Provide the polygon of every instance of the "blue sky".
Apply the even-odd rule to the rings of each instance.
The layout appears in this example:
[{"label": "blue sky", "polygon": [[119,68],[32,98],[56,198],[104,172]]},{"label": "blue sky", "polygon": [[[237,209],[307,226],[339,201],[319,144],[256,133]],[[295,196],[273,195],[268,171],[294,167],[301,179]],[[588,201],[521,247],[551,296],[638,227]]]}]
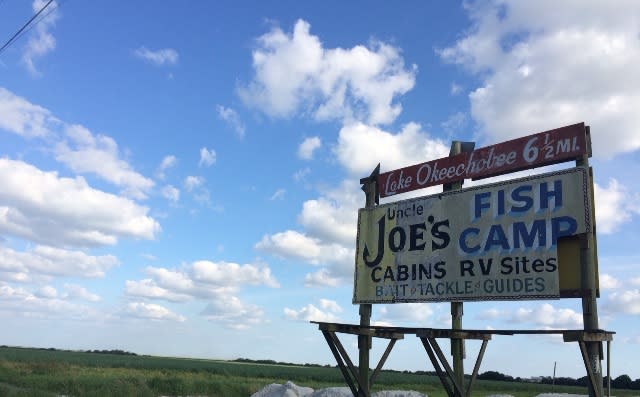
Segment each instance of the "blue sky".
[{"label": "blue sky", "polygon": [[[636,69],[640,59],[640,5],[636,2],[563,1],[401,2],[206,2],[114,3],[65,1],[52,3],[49,14],[0,55],[0,287],[1,344],[79,349],[122,349],[149,354],[229,359],[243,357],[297,362],[334,363],[325,341],[309,320],[358,322],[357,306],[351,305],[357,210],[365,201],[357,183],[380,161],[383,171],[446,156],[452,139],[475,141],[478,147],[582,121],[591,126],[593,138],[601,296],[599,300],[600,327],[617,332],[613,346],[612,374],[639,378],[640,260],[640,184],[636,175],[640,167],[640,82]],[[495,370],[517,376],[551,375],[555,361],[559,376],[585,376],[578,348],[547,337],[502,337],[491,341],[481,370]],[[465,328],[582,328],[580,301],[568,300],[465,303]],[[449,303],[375,305],[372,320],[383,325],[450,327]],[[0,3],[0,37],[6,40],[46,2],[7,0]],[[417,341],[409,338],[396,346],[387,366],[398,369],[432,369]],[[470,341],[467,371],[479,346]],[[355,339],[344,339],[350,351],[356,351]],[[374,346],[374,357],[385,348]]]}]

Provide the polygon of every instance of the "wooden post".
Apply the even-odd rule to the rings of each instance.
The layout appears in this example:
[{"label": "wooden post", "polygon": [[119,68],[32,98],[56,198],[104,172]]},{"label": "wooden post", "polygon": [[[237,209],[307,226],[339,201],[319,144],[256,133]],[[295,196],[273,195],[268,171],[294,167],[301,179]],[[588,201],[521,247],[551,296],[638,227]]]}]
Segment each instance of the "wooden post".
[{"label": "wooden post", "polygon": [[[580,248],[580,255],[582,279],[581,278],[582,301],[584,331],[595,331],[599,329],[596,295],[596,278],[595,257],[596,253],[595,244],[595,218],[590,232],[581,237]],[[601,342],[590,341],[586,343],[586,348],[588,363],[592,371],[595,378],[595,385],[598,390],[595,390],[589,381],[589,397],[599,397],[603,396],[603,382],[601,364],[600,346]],[[589,174],[588,193],[593,215],[593,178],[589,164],[588,154],[577,160],[576,165],[586,168]],[[587,142],[590,142],[590,133],[588,125],[586,128],[587,138]]]},{"label": "wooden post", "polygon": [[[464,343],[464,339],[451,339],[451,352],[453,364],[453,370],[456,381],[462,390],[463,389],[464,383],[464,372],[463,359],[465,358]],[[463,302],[451,302],[452,330],[458,330],[462,329],[463,306]],[[475,144],[471,142],[452,141],[450,152],[449,156],[454,156],[464,151],[465,152],[473,151]],[[462,188],[462,181],[443,185],[443,191],[445,192],[453,190],[458,190]]]},{"label": "wooden post", "polygon": [[[372,346],[372,337],[365,335],[359,335],[358,340],[359,360],[358,369],[361,387],[359,390],[359,396],[364,397],[370,397],[370,392],[369,370],[370,366],[370,350]],[[375,206],[379,203],[379,193],[377,183],[377,176],[379,175],[380,165],[379,163],[369,177],[361,179],[362,189],[365,193],[366,199],[365,208],[371,208]],[[372,304],[361,304],[359,308],[360,322],[360,327],[369,327],[372,313]]]}]

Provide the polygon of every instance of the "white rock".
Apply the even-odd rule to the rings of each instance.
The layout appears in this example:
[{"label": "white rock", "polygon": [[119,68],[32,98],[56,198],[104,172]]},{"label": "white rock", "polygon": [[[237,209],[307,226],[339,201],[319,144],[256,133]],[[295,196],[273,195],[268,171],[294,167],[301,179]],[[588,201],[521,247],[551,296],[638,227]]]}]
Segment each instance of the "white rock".
[{"label": "white rock", "polygon": [[283,385],[277,384],[271,384],[267,386],[261,390],[253,394],[251,397],[307,397],[314,392],[312,388],[296,386],[294,383],[289,381]]}]

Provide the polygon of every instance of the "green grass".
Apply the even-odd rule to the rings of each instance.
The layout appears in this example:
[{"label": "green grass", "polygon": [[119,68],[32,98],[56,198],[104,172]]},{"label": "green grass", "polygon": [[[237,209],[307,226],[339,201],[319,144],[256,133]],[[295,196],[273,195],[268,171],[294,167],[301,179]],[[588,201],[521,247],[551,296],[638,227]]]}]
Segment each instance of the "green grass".
[{"label": "green grass", "polygon": [[[271,383],[284,383],[289,380],[299,385],[316,389],[337,386],[346,386],[337,368],[263,364],[209,360],[90,353],[37,349],[2,347],[0,351],[0,396],[54,396],[60,394],[72,396],[132,396],[187,395],[233,397],[247,397]],[[377,380],[373,390],[416,390],[434,397],[446,397],[445,393],[437,377],[383,370]],[[474,396],[485,396],[489,394],[510,394],[516,397],[527,397],[550,391],[580,394],[586,394],[586,388],[557,386],[510,382],[476,381]],[[619,397],[639,395],[629,390],[616,390],[615,395]]]}]

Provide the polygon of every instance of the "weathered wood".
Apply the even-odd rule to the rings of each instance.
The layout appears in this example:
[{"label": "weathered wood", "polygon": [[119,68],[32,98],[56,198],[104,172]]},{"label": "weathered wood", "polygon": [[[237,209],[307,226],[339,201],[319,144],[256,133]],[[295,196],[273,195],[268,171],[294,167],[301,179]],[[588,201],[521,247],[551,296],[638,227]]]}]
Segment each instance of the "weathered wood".
[{"label": "weathered wood", "polygon": [[357,396],[358,391],[353,379],[351,377],[339,352],[334,343],[329,331],[323,331],[323,334],[332,352],[345,381],[355,397]]},{"label": "weathered wood", "polygon": [[398,339],[391,339],[377,366],[372,374],[370,378],[369,384],[373,386],[374,382],[382,368],[395,344],[397,340]]},{"label": "weathered wood", "polygon": [[424,337],[420,339],[435,370],[446,392],[449,397],[455,397],[454,391],[452,390],[446,375],[444,371],[443,371],[430,343],[429,338]]},{"label": "weathered wood", "polygon": [[601,397],[600,391],[600,387],[598,387],[597,382],[598,380],[596,375],[591,367],[589,360],[589,355],[584,341],[579,341],[579,346],[582,356],[587,372],[591,388],[590,387],[590,392],[593,392],[595,395],[595,397]]},{"label": "weathered wood", "polygon": [[467,390],[466,395],[467,397],[471,397],[471,393],[473,384],[478,374],[479,370],[489,339],[484,339],[477,357],[471,377],[467,386]]}]

